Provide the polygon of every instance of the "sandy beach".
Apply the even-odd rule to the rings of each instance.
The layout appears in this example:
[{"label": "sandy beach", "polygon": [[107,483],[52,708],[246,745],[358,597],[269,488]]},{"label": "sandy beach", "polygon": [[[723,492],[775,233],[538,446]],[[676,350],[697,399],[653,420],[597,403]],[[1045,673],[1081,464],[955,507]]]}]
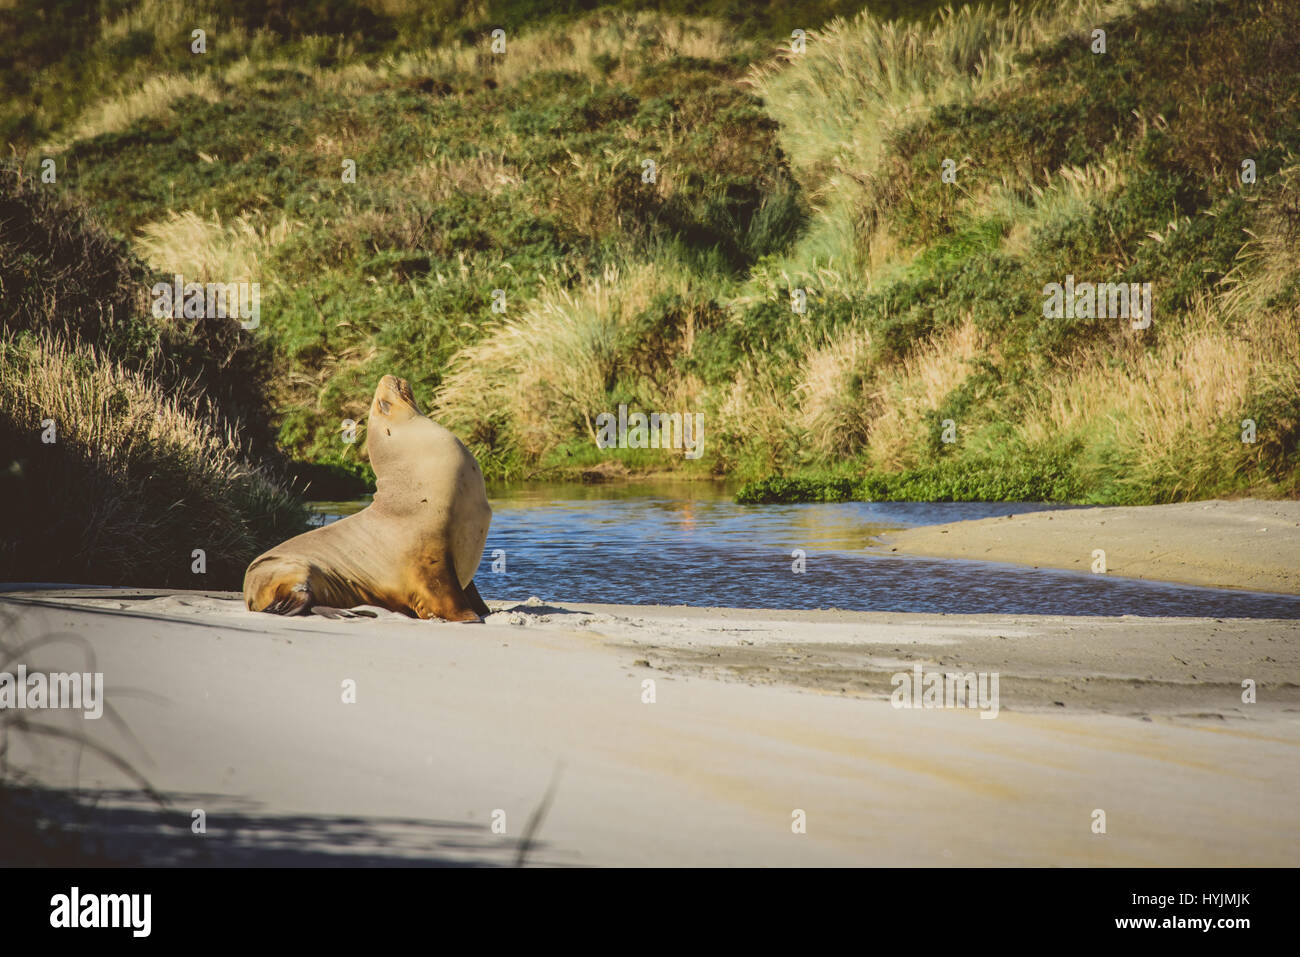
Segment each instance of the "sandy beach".
[{"label": "sandy beach", "polygon": [[[101,789],[87,825],[113,852],[163,864],[513,864],[531,820],[537,824],[524,856],[530,865],[1296,865],[1300,816],[1300,621],[966,616],[493,602],[485,625],[450,625],[379,613],[338,620],[253,615],[231,593],[46,590],[0,594],[10,641],[76,635],[27,653],[28,668],[102,671],[118,721],[54,715],[130,760],[169,801],[166,814],[132,791],[125,776],[87,750],[76,766],[72,746],[13,735],[11,758],[53,787]],[[1001,702],[992,721],[973,708],[894,708],[890,676],[919,666],[926,671],[999,672]],[[1241,681],[1256,681],[1258,702],[1243,703]],[[190,833],[195,809],[204,810],[207,834]],[[1095,833],[1096,811],[1105,811],[1106,833]],[[343,702],[348,681],[355,682],[355,703]]]},{"label": "sandy beach", "polygon": [[992,519],[913,528],[884,537],[880,550],[905,554],[1002,562],[1088,572],[1094,563],[1094,549],[1105,551],[1106,574],[1196,585],[1300,594],[1300,501],[1218,500],[1155,506],[1111,507],[1041,511]]}]

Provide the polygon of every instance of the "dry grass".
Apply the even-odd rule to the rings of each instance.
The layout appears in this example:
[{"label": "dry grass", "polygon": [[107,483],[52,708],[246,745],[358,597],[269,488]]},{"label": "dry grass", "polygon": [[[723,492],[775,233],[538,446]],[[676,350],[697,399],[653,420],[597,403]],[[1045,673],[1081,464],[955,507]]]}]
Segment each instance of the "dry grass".
[{"label": "dry grass", "polygon": [[518,170],[506,161],[504,153],[484,152],[468,158],[457,158],[434,154],[410,171],[403,170],[392,174],[395,180],[400,178],[400,186],[410,194],[432,202],[442,202],[456,195],[475,194],[494,196],[521,184],[522,177]]},{"label": "dry grass", "polygon": [[[543,293],[525,306],[519,318],[509,318],[454,356],[434,404],[435,416],[475,446],[491,447],[501,435],[511,435],[525,458],[535,460],[554,447],[584,434],[596,439],[595,417],[608,406],[607,394],[629,361],[625,351],[628,324],[660,294],[676,292],[689,299],[692,280],[680,270],[664,269],[653,263],[610,269],[574,292],[549,281]],[[692,383],[682,378],[671,385],[672,394],[645,394],[638,398],[651,403],[691,401]]]},{"label": "dry grass", "polygon": [[1294,396],[1300,388],[1300,328],[1292,318],[1262,314],[1244,328],[1226,323],[1223,303],[1205,296],[1183,317],[1181,327],[1161,338],[1156,346],[1120,363],[1106,350],[1082,354],[1049,381],[1016,428],[1020,439],[1030,447],[1077,439],[1104,453],[1085,467],[1103,471],[1121,464],[1127,473],[1115,481],[1139,490],[1145,482],[1161,486],[1163,498],[1186,498],[1250,466],[1259,447],[1240,440],[1244,419],[1259,419],[1260,440],[1267,440],[1268,410],[1258,407],[1257,398],[1270,385]]},{"label": "dry grass", "polygon": [[1063,367],[1060,375],[1047,385],[1042,401],[1025,418],[1019,430],[1028,443],[1037,444],[1058,436],[1085,436],[1097,429],[1113,431],[1122,444],[1148,449],[1166,445],[1181,432],[1209,436],[1230,417],[1240,417],[1254,364],[1249,346],[1240,337],[1224,330],[1211,304],[1204,300],[1187,319],[1184,328],[1160,341],[1154,349],[1138,353],[1125,363],[1113,363],[1107,350],[1085,353]]},{"label": "dry grass", "polygon": [[[785,384],[787,378],[772,363],[747,359],[739,367],[734,378],[716,401],[713,451],[718,456],[719,466],[727,471],[751,470],[760,475],[780,470],[798,458],[795,454],[806,439],[806,433],[799,429],[796,401]],[[747,459],[743,464],[736,460],[742,449]]]},{"label": "dry grass", "polygon": [[874,373],[870,361],[871,338],[868,332],[851,328],[843,331],[832,341],[808,348],[802,362],[800,379],[794,393],[798,408],[797,425],[808,434],[808,446],[815,456],[828,461],[856,453],[866,446],[876,405],[877,396],[873,381]]},{"label": "dry grass", "polygon": [[[506,36],[506,53],[493,54],[487,36],[475,45],[457,45],[386,58],[373,75],[383,81],[437,77],[460,72],[486,73],[496,83],[508,86],[541,71],[567,71],[594,78],[604,76],[600,59],[630,60],[630,64],[613,65],[612,76],[626,81],[633,77],[634,69],[680,56],[717,59],[733,52],[736,42],[724,24],[716,21],[680,18],[647,11],[635,12],[601,11],[572,23]],[[365,74],[355,68],[332,79],[345,83],[363,83]]]},{"label": "dry grass", "polygon": [[[1083,354],[1046,385],[1042,398],[1018,426],[1021,437],[1031,444],[1059,437],[1084,437],[1129,468],[1128,484],[1160,483],[1166,497],[1190,496],[1232,474],[1246,472],[1265,449],[1275,445],[1284,456],[1288,430],[1294,430],[1295,397],[1300,394],[1300,305],[1287,296],[1300,282],[1300,168],[1294,165],[1280,174],[1281,188],[1265,201],[1256,234],[1239,255],[1240,263],[1215,296],[1201,298],[1186,314],[1170,320],[1154,347],[1118,363],[1108,351]],[[1241,442],[1243,419],[1257,422],[1257,442]]]},{"label": "dry grass", "polygon": [[1238,254],[1238,266],[1223,280],[1227,291],[1224,299],[1227,312],[1235,318],[1244,319],[1270,308],[1272,302],[1300,285],[1300,162],[1281,170],[1278,175],[1279,189],[1264,201],[1256,230]]},{"label": "dry grass", "polygon": [[[6,434],[38,437],[46,420],[55,422],[56,442],[31,448],[24,477],[41,501],[62,503],[53,514],[16,516],[19,523],[37,522],[39,529],[5,529],[27,544],[21,556],[0,555],[0,565],[20,556],[25,566],[0,577],[51,580],[86,580],[131,583],[235,584],[244,564],[281,532],[270,518],[279,511],[293,512],[287,491],[245,460],[234,435],[219,432],[211,417],[187,395],[164,392],[150,376],[122,368],[89,348],[47,338],[0,339],[0,409]],[[206,550],[209,577],[191,575],[189,554],[194,547]]]},{"label": "dry grass", "polygon": [[[870,424],[870,460],[874,466],[886,469],[910,468],[919,464],[919,452],[927,436],[927,417],[937,411],[946,397],[964,381],[971,371],[971,360],[989,352],[989,344],[971,320],[955,328],[937,334],[900,364],[883,373],[880,388],[880,414]],[[965,423],[958,422],[959,436]]]},{"label": "dry grass", "polygon": [[[219,26],[220,42],[249,54],[214,75],[186,76],[172,73],[122,79],[122,89],[112,84],[109,92],[40,149],[45,152],[58,153],[74,142],[124,130],[142,119],[164,116],[182,97],[195,96],[212,103],[222,99],[222,86],[260,86],[257,75],[278,69],[306,72],[321,89],[350,93],[372,91],[389,85],[466,74],[508,86],[543,71],[567,71],[597,79],[609,74],[628,82],[642,66],[678,57],[721,58],[734,51],[735,42],[725,25],[713,20],[680,18],[652,12],[600,11],[561,26],[550,25],[506,37],[506,53],[492,54],[488,35],[473,44],[452,44],[384,57],[377,65],[357,61],[347,40],[327,36],[301,38],[293,60],[276,54],[273,38],[263,31],[251,36],[211,8],[182,3],[177,0],[145,0],[141,4],[104,23],[100,31],[104,42],[118,42],[136,32],[152,33],[159,48],[178,45],[187,50],[193,28],[206,28],[212,43]],[[340,66],[321,67],[314,64],[327,60]],[[271,93],[278,88],[272,80],[264,88]]]},{"label": "dry grass", "polygon": [[69,126],[60,137],[44,145],[45,150],[55,152],[64,150],[69,144],[109,133],[121,132],[142,119],[161,117],[171,110],[177,101],[190,95],[212,103],[221,99],[217,84],[205,74],[194,78],[172,74],[164,74],[148,78],[138,89],[115,95],[99,101]]},{"label": "dry grass", "polygon": [[193,3],[177,0],[142,0],[114,18],[105,21],[101,28],[101,38],[108,41],[121,40],[135,32],[149,32],[161,41],[167,43],[184,43],[188,48],[190,31],[196,28],[204,28],[211,32],[216,16],[211,6],[205,2]]},{"label": "dry grass", "polygon": [[1126,183],[1127,167],[1116,157],[1082,167],[1068,166],[1060,168],[1045,186],[1030,184],[1027,196],[1005,183],[973,205],[972,215],[1001,217],[1013,224],[1003,242],[1002,249],[1008,254],[1023,257],[1031,246],[1034,234],[1049,224],[1060,223],[1081,216],[1121,188]]},{"label": "dry grass", "polygon": [[[370,91],[397,83],[408,84],[467,75],[508,86],[544,71],[565,71],[596,79],[608,76],[627,83],[644,66],[677,57],[720,58],[733,52],[736,44],[725,25],[713,20],[676,17],[648,11],[632,12],[601,10],[572,22],[507,35],[505,53],[492,54],[489,34],[470,44],[459,43],[386,56],[376,64],[354,62],[334,51],[342,66],[326,68],[313,67],[308,70],[321,89],[352,93]],[[225,81],[240,85],[270,64],[303,71],[305,64],[245,59],[226,70]],[[457,11],[462,20],[469,14]]]},{"label": "dry grass", "polygon": [[805,53],[795,54],[785,47],[774,61],[755,68],[748,79],[781,126],[781,144],[796,165],[819,213],[814,229],[791,257],[793,273],[811,273],[824,266],[852,275],[866,275],[888,266],[891,251],[870,250],[874,228],[861,214],[872,205],[871,186],[890,132],[921,119],[939,105],[991,92],[1017,75],[1014,57],[1052,39],[1085,29],[1141,2],[1082,1],[1040,4],[997,12],[981,5],[945,10],[933,23],[882,21],[865,11],[850,20],[838,19],[809,34]]},{"label": "dry grass", "polygon": [[838,19],[809,34],[804,54],[793,54],[787,46],[774,62],[754,68],[750,80],[781,122],[790,154],[800,166],[811,167],[828,160],[853,164],[859,171],[873,168],[889,131],[918,119],[940,104],[990,91],[1015,75],[1014,57],[1046,41],[1090,27],[1138,4],[1100,0],[1078,0],[996,10],[980,5],[944,10],[934,22],[881,21],[865,10],[850,20]]},{"label": "dry grass", "polygon": [[259,281],[265,277],[264,256],[284,241],[301,225],[283,217],[277,222],[268,224],[253,216],[241,215],[224,224],[218,212],[206,219],[194,211],[170,212],[166,218],[143,226],[135,243],[135,250],[150,266],[167,274],[180,273],[189,281],[203,282]]}]

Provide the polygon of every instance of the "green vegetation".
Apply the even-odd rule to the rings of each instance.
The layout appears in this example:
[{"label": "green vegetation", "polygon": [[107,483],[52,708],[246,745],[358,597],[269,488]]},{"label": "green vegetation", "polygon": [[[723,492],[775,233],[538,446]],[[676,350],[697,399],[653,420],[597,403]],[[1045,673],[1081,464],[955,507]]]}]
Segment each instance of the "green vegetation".
[{"label": "green vegetation", "polygon": [[937,465],[891,472],[871,471],[858,478],[823,477],[809,476],[794,478],[772,477],[747,483],[736,493],[736,501],[741,504],[809,502],[876,501],[1069,501],[1082,497],[1082,490],[1073,471],[1073,462],[1065,456],[1058,456],[1055,460],[1040,462],[985,460],[953,460]]},{"label": "green vegetation", "polygon": [[[755,380],[739,425],[735,464],[760,473],[811,475],[853,463],[854,496],[869,498],[1035,498],[1140,503],[1234,494],[1295,495],[1300,417],[1296,163],[1300,76],[1284,4],[1188,2],[1048,13],[1019,20],[965,11],[933,27],[939,67],[901,81],[871,71],[847,79],[837,68],[853,51],[910,49],[897,32],[860,23],[826,32],[806,60],[763,71],[759,89],[782,128],[798,181],[820,195],[821,220],[773,272],[811,291],[806,348],[787,363],[752,362]],[[1042,289],[1070,275],[1093,282],[1151,282],[1154,296],[1152,328],[1138,331],[1117,319],[1044,320]],[[745,417],[774,418],[771,394],[797,396],[804,415],[793,431],[743,435]],[[788,494],[779,480],[745,487],[749,501]],[[850,91],[879,108],[856,113],[817,107],[851,102]],[[1092,54],[1088,41],[1095,26],[1107,30],[1107,53]],[[1255,160],[1259,182],[1242,185],[1240,163]],[[939,176],[945,158],[958,166],[955,185]],[[1257,441],[1241,441],[1244,419],[1256,422]],[[864,61],[910,62],[881,52]],[[954,442],[942,441],[945,419],[955,427]],[[988,51],[984,72],[966,69]]]},{"label": "green vegetation", "polygon": [[[892,21],[902,4],[666,2],[654,14],[593,2],[457,5],[344,0],[190,9],[173,0],[103,3],[90,15],[57,4],[36,28],[15,34],[0,135],[17,147],[29,172],[53,156],[60,179],[154,270],[198,280],[262,282],[262,327],[234,344],[263,364],[242,393],[219,397],[247,423],[269,401],[277,444],[317,480],[366,478],[361,442],[344,442],[345,419],[362,422],[374,382],[386,371],[405,376],[496,478],[562,476],[605,464],[750,479],[742,499],[935,498],[1157,502],[1216,495],[1300,493],[1300,45],[1286,0],[1091,0],[1026,7],[909,5],[917,20]],[[704,457],[696,462],[659,450],[597,450],[593,420],[623,403],[640,410],[704,412]],[[1065,280],[1152,284],[1152,327],[1134,330],[1123,319],[1044,319],[1043,286]],[[74,60],[57,35],[72,28],[89,38]],[[209,53],[189,52],[193,27],[207,29]],[[794,27],[808,30],[806,52],[788,50]],[[489,32],[507,30],[506,53],[491,53]],[[1090,50],[1095,28],[1106,30],[1106,52]],[[1241,182],[1244,159],[1255,161],[1257,182]]]}]

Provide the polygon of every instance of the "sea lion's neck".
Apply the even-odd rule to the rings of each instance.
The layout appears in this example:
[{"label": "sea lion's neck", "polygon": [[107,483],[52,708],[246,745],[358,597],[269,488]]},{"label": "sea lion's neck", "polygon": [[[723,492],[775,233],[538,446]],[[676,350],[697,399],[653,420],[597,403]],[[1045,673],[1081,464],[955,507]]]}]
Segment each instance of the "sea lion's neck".
[{"label": "sea lion's neck", "polygon": [[371,507],[384,514],[401,516],[415,511],[419,499],[418,495],[413,495],[410,480],[404,476],[391,476],[386,479],[382,477],[376,477],[376,489]]}]

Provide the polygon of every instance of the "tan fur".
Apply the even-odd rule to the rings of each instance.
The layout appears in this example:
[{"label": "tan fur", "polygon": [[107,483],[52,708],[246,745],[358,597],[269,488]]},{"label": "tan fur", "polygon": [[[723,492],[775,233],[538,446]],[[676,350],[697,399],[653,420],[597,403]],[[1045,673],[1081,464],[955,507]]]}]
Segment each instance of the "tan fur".
[{"label": "tan fur", "polygon": [[472,581],[483,552],[491,516],[482,474],[472,454],[451,432],[420,413],[407,381],[385,375],[377,388],[368,417],[367,448],[378,483],[374,501],[364,510],[334,523],[292,538],[254,560],[245,574],[244,599],[249,610],[301,615],[315,606],[345,608],[366,603],[422,617],[475,622],[488,613]]}]

